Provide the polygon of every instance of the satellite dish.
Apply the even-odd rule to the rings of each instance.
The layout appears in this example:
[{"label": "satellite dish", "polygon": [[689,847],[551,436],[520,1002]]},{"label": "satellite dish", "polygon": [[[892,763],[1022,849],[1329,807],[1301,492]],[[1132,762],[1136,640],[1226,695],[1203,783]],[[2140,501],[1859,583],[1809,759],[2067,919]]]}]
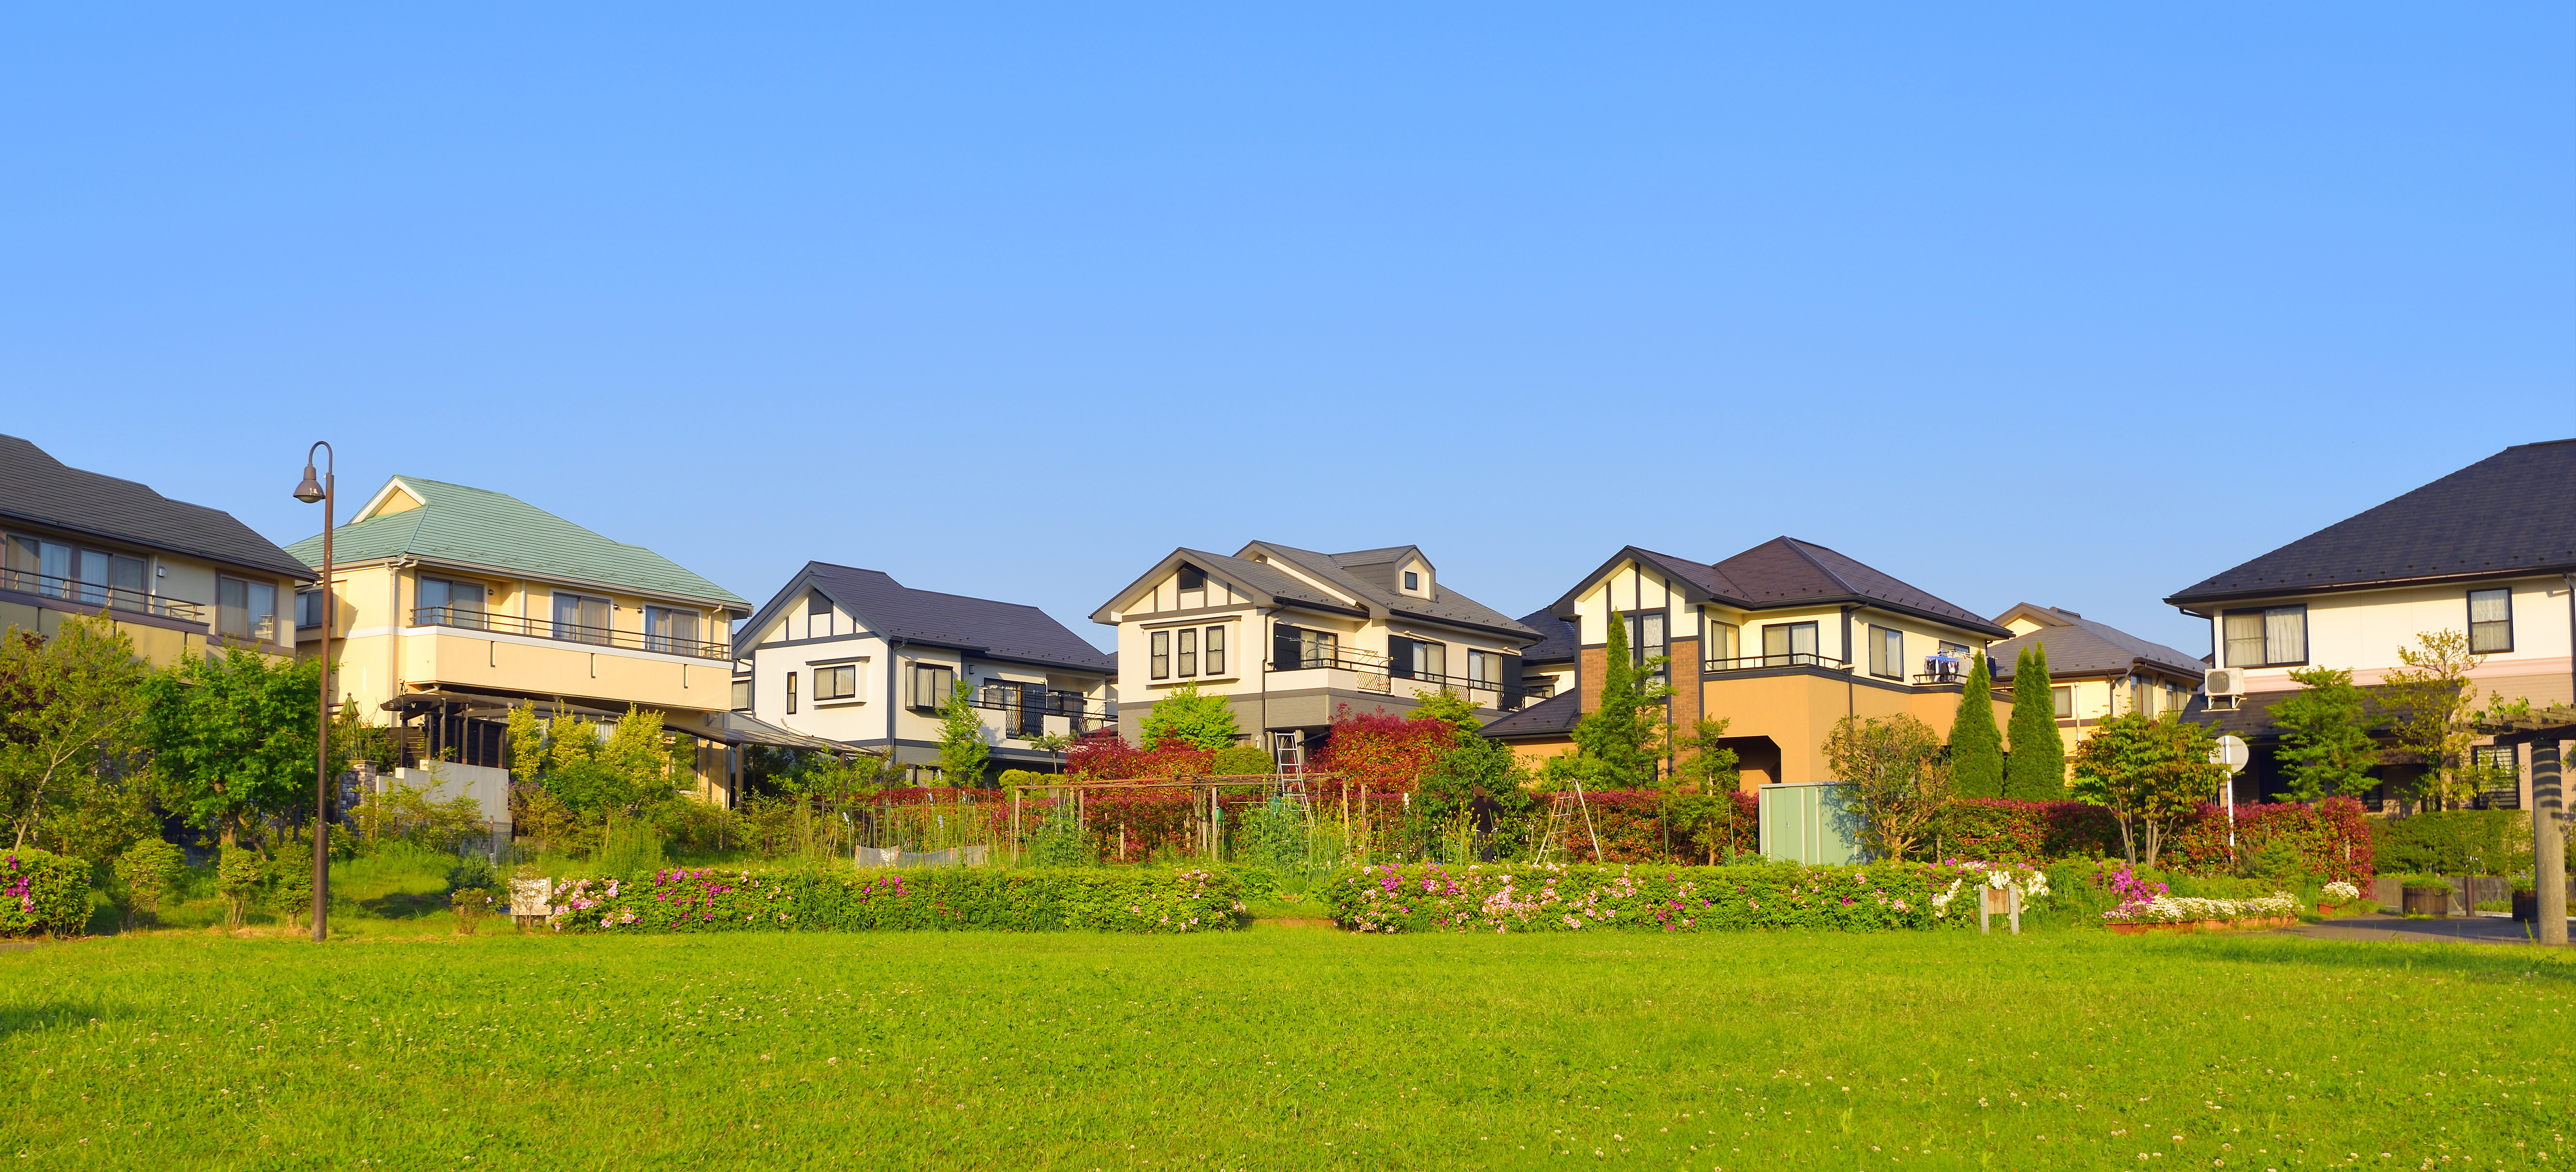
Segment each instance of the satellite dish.
[{"label": "satellite dish", "polygon": [[2250,750],[2246,742],[2240,737],[2230,734],[2219,737],[2211,755],[2211,763],[2224,766],[2230,774],[2241,772],[2250,761]]}]

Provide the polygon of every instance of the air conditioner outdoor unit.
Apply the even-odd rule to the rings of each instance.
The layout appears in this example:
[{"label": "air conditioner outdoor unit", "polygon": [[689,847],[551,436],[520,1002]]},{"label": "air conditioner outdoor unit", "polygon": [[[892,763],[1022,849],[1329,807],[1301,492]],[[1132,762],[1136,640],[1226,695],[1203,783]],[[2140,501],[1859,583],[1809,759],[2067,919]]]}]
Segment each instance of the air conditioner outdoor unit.
[{"label": "air conditioner outdoor unit", "polygon": [[2209,699],[2209,708],[2216,710],[2236,710],[2245,692],[2245,674],[2242,668],[2216,668],[2205,671],[2204,690]]}]

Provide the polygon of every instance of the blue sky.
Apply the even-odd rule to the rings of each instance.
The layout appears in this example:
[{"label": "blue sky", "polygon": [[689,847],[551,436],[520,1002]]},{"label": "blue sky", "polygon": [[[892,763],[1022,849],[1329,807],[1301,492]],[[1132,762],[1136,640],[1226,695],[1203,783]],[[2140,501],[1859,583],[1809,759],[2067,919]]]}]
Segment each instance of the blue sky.
[{"label": "blue sky", "polygon": [[250,10],[19,8],[0,38],[0,425],[70,462],[230,511],[282,543],[315,531],[319,512],[288,499],[307,441],[333,439],[352,498],[399,471],[498,489],[674,559],[759,602],[808,558],[883,569],[910,585],[1036,603],[1098,640],[1086,614],[1171,547],[1422,545],[1454,588],[1516,615],[1550,601],[1623,543],[1712,560],[1783,533],[1831,546],[1978,612],[2054,603],[2201,652],[2206,632],[2159,597],[2511,444],[2576,432],[2576,10],[2563,5],[1873,8],[990,6],[870,10],[616,7]]}]

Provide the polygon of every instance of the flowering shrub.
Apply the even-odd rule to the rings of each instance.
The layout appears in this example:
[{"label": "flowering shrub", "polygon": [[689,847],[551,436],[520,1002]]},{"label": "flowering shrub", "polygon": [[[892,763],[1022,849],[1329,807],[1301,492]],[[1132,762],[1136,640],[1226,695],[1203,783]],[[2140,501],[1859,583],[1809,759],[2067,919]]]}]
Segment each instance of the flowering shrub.
[{"label": "flowering shrub", "polygon": [[2038,802],[2001,799],[1962,799],[1953,799],[1945,809],[1943,835],[1948,849],[1988,858],[2028,861],[2075,856],[2101,856],[2121,853],[2117,823],[2106,807],[2075,801]]},{"label": "flowering shrub", "polygon": [[2124,903],[2118,908],[2102,914],[2107,922],[2168,923],[2287,917],[2295,916],[2299,909],[2298,899],[2285,891],[2270,896],[2248,900],[2180,898],[2159,894],[2142,903]]},{"label": "flowering shrub", "polygon": [[1758,928],[1813,928],[1856,931],[1941,928],[1974,922],[1974,908],[1951,906],[1958,894],[1997,873],[1948,865],[1878,864],[1861,867],[1750,866],[1684,867],[1473,865],[1457,868],[1422,864],[1358,868],[1331,879],[1323,894],[1340,924],[1364,932],[1472,931],[1543,932],[1619,929],[1646,931],[1704,931]]},{"label": "flowering shrub", "polygon": [[909,872],[806,869],[763,871],[675,868],[632,879],[600,878],[569,880],[554,887],[551,920],[559,930],[652,932],[942,930],[1190,932],[1235,929],[1247,922],[1237,879],[1216,871],[1033,871],[957,868]]},{"label": "flowering shrub", "polygon": [[2346,882],[2336,881],[2325,884],[2321,889],[2321,893],[2326,900],[2338,905],[2354,902],[2360,898],[2360,890],[2356,885]]},{"label": "flowering shrub", "polygon": [[[2342,797],[2325,799],[2312,806],[2295,803],[2241,804],[2236,807],[2235,826],[2239,852],[2250,858],[2275,840],[2287,841],[2297,848],[2301,868],[2323,879],[2358,883],[2374,875],[2373,828],[2358,801]],[[2158,865],[2189,873],[2211,875],[2228,874],[2232,863],[2228,842],[2229,821],[2224,807],[2209,804],[2165,842]]]},{"label": "flowering shrub", "polygon": [[0,936],[21,936],[42,933],[55,936],[80,934],[90,913],[89,867],[83,861],[35,850],[9,852],[0,862]]}]

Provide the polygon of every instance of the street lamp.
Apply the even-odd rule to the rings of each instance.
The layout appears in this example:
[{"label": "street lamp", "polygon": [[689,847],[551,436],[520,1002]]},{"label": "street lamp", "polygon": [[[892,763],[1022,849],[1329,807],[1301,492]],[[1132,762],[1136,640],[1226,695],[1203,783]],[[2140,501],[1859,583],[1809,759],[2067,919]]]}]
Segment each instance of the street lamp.
[{"label": "street lamp", "polygon": [[[317,943],[327,939],[327,843],[329,816],[328,733],[331,716],[330,698],[332,607],[332,535],[335,494],[335,452],[327,442],[317,441],[309,450],[302,481],[293,492],[294,498],[306,504],[321,502],[324,508],[321,580],[321,668],[317,704],[316,820],[313,838],[312,937]],[[312,456],[317,449],[325,454],[323,476],[317,481]]]}]

